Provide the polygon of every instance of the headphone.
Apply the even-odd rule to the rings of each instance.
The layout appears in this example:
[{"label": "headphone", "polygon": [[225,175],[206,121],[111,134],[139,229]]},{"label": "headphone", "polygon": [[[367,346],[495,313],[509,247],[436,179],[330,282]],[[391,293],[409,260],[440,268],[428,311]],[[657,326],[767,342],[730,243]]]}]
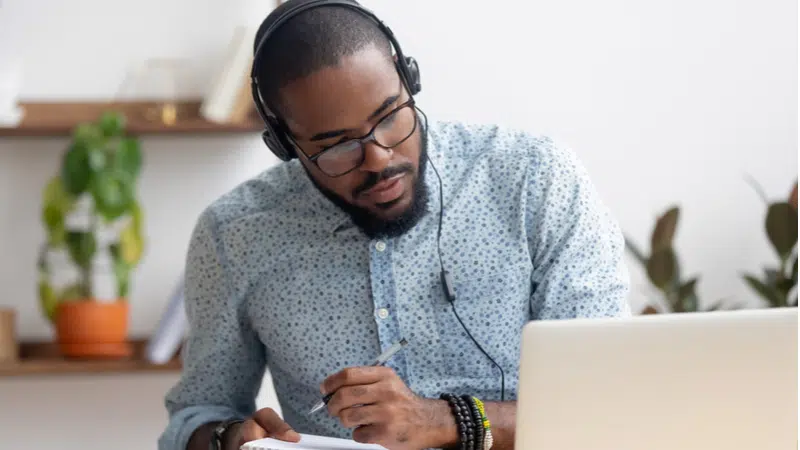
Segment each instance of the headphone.
[{"label": "headphone", "polygon": [[265,125],[262,138],[267,147],[282,161],[289,161],[297,157],[294,147],[288,138],[288,131],[285,126],[269,108],[260,93],[256,76],[256,72],[262,49],[273,33],[282,25],[292,18],[303,12],[316,7],[325,6],[339,6],[351,9],[356,11],[373,21],[390,41],[396,54],[396,69],[403,83],[412,97],[421,91],[420,75],[418,65],[414,58],[405,56],[391,29],[380,20],[376,15],[353,0],[293,0],[281,4],[266,18],[259,28],[254,47],[253,62],[250,75],[252,95],[258,113]]}]

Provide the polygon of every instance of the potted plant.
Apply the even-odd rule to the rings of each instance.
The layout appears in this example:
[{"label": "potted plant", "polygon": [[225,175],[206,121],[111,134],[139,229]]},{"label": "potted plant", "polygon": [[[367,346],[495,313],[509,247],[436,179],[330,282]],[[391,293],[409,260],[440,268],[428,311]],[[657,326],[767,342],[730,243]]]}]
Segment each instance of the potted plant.
[{"label": "potted plant", "polygon": [[796,250],[798,235],[798,214],[797,205],[798,185],[796,181],[787,199],[770,202],[759,185],[753,181],[753,185],[768,207],[764,220],[764,228],[769,241],[778,256],[777,266],[765,267],[762,278],[747,273],[743,274],[744,281],[771,307],[784,307],[791,306],[796,307],[798,303],[796,290],[798,274],[798,258]]},{"label": "potted plant", "polygon": [[708,307],[701,306],[696,290],[699,277],[683,278],[680,263],[673,243],[679,220],[680,211],[677,206],[673,206],[658,217],[650,238],[650,253],[646,254],[626,236],[625,240],[626,248],[634,257],[644,267],[649,280],[662,295],[660,305],[649,304],[642,310],[640,314],[653,314],[661,312],[676,313],[689,312],[710,311],[722,309],[724,305],[722,301]]},{"label": "potted plant", "polygon": [[[127,341],[129,307],[130,275],[141,259],[144,247],[142,210],[136,198],[136,187],[142,164],[142,156],[138,140],[125,134],[125,116],[115,112],[106,112],[95,122],[79,124],[75,129],[69,145],[61,160],[60,169],[48,182],[43,193],[42,219],[47,235],[38,260],[39,279],[38,286],[41,310],[54,326],[57,342],[63,355],[70,357],[123,357],[130,354],[131,349]],[[104,279],[111,288],[104,296],[98,293]]]}]

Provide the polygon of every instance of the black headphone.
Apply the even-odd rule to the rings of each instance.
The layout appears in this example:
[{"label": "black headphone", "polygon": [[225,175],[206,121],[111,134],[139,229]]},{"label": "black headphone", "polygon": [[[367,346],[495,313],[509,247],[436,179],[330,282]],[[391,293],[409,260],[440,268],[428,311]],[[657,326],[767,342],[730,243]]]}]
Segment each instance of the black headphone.
[{"label": "black headphone", "polygon": [[264,21],[259,28],[254,48],[253,64],[251,70],[251,89],[256,108],[265,125],[265,129],[262,133],[262,139],[267,146],[281,161],[288,161],[297,157],[295,150],[288,138],[286,128],[276,115],[270,111],[260,94],[256,77],[256,70],[259,65],[260,52],[264,45],[277,28],[293,17],[307,10],[321,6],[340,6],[352,9],[372,20],[390,41],[396,53],[396,67],[400,77],[411,96],[415,95],[421,91],[420,75],[417,62],[411,57],[404,56],[403,52],[392,31],[369,10],[362,6],[354,0],[291,0],[278,6]]}]

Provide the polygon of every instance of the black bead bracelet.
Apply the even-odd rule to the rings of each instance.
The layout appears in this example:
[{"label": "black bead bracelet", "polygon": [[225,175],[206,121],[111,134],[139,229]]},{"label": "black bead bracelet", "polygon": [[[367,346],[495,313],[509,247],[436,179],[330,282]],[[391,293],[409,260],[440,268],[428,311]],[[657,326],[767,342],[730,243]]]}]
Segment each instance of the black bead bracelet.
[{"label": "black bead bracelet", "polygon": [[460,439],[458,449],[461,450],[481,450],[483,445],[484,432],[482,422],[476,406],[469,396],[459,396],[445,393],[440,396],[440,398],[447,401],[450,407],[456,422]]}]

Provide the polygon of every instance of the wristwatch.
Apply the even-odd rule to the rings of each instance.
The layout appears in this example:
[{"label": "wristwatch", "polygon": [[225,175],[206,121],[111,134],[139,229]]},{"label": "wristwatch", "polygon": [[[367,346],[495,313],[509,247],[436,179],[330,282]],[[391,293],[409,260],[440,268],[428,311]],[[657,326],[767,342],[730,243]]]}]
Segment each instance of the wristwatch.
[{"label": "wristwatch", "polygon": [[210,450],[228,450],[224,448],[224,435],[232,425],[244,422],[244,420],[238,419],[230,419],[222,422],[214,428],[211,438],[210,446]]}]

